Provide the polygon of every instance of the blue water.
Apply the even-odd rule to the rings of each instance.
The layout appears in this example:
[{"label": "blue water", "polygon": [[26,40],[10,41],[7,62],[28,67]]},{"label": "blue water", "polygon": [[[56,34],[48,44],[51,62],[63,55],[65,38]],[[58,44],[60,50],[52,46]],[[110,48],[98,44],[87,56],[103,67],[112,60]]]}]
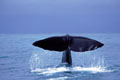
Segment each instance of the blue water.
[{"label": "blue water", "polygon": [[32,43],[37,40],[39,40],[50,36],[59,35],[63,35],[61,34],[0,34],[0,80],[120,80],[120,34],[73,34],[71,35],[76,35],[83,36],[98,40],[99,41],[105,44],[102,48],[97,49],[93,51],[84,52],[80,53],[76,52],[72,52],[73,63],[73,67],[69,68],[62,67],[56,68],[56,66],[60,64],[62,55],[62,53],[53,51],[49,51],[45,50],[32,46]]}]

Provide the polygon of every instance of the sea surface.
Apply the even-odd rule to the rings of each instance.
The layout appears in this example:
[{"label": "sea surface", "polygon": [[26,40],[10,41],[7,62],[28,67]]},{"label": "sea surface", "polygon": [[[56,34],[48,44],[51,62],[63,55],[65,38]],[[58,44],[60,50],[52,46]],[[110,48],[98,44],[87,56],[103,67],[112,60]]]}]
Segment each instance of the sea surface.
[{"label": "sea surface", "polygon": [[92,51],[82,52],[71,52],[72,54],[73,66],[69,68],[65,67],[59,67],[57,68],[55,67],[61,63],[62,53],[63,52],[60,52],[44,50],[40,48],[33,46],[32,43],[38,40],[46,38],[51,36],[64,35],[66,34],[0,34],[0,80],[120,80],[120,34],[70,34],[73,35],[82,36],[94,39],[104,43],[104,45],[103,47]]}]

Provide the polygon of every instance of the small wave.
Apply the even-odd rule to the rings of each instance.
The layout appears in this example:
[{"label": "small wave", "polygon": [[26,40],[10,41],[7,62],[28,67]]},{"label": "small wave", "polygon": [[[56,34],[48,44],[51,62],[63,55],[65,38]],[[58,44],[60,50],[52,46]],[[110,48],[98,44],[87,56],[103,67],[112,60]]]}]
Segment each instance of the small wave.
[{"label": "small wave", "polygon": [[8,56],[0,56],[0,59],[8,58]]},{"label": "small wave", "polygon": [[64,80],[69,78],[66,76],[64,77],[54,78],[46,79],[49,80]]}]

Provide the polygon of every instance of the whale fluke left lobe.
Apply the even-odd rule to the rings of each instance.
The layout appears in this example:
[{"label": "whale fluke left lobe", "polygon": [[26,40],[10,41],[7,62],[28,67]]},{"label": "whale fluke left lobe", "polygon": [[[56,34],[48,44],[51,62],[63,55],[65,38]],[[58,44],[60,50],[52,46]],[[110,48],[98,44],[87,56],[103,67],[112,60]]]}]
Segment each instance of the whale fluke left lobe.
[{"label": "whale fluke left lobe", "polygon": [[33,45],[47,50],[51,50],[60,51],[64,51],[68,46],[68,45],[64,37],[51,37],[49,38],[48,38],[34,42]]}]

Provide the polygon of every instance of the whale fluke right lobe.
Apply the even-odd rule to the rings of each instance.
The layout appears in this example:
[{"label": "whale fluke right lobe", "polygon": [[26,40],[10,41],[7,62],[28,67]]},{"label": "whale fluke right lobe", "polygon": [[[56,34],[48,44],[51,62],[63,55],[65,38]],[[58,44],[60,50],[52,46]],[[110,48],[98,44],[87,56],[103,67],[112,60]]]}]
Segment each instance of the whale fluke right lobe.
[{"label": "whale fluke right lobe", "polygon": [[87,38],[83,37],[72,37],[72,41],[71,48],[72,51],[81,52],[93,50],[99,48],[103,46],[104,44],[92,39]]}]

